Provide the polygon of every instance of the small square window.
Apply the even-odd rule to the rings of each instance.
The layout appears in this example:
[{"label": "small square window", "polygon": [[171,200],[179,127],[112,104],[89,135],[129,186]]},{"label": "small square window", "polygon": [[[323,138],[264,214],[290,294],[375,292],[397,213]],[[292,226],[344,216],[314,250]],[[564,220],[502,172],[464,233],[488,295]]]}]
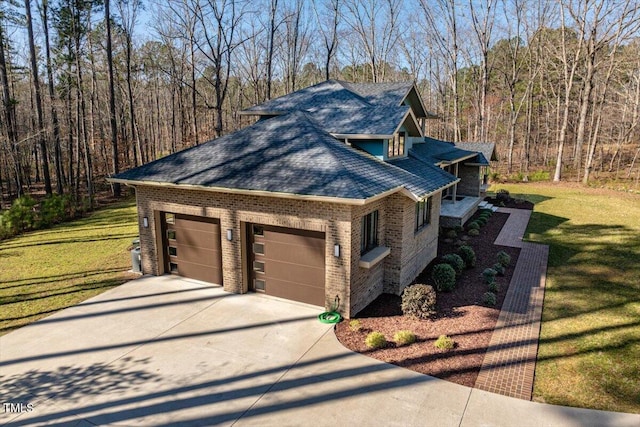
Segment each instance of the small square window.
[{"label": "small square window", "polygon": [[254,261],[253,264],[253,269],[255,272],[264,273],[265,271],[265,263],[260,261]]},{"label": "small square window", "polygon": [[264,244],[262,243],[255,243],[254,242],[253,247],[254,254],[259,255],[264,255]]},{"label": "small square window", "polygon": [[171,240],[175,240],[176,238],[176,231],[174,230],[167,230],[167,238]]},{"label": "small square window", "polygon": [[170,272],[173,273],[178,273],[178,264],[176,263],[170,263],[169,266]]},{"label": "small square window", "polygon": [[168,224],[175,224],[175,215],[171,213],[165,213],[165,222]]},{"label": "small square window", "polygon": [[263,291],[266,289],[266,285],[265,280],[259,279],[255,279],[254,282],[254,289],[259,291]]},{"label": "small square window", "polygon": [[257,225],[253,225],[253,235],[256,236],[264,236],[264,227],[262,226]]},{"label": "small square window", "polygon": [[169,247],[168,250],[169,255],[172,256],[177,256],[177,248],[175,247]]}]

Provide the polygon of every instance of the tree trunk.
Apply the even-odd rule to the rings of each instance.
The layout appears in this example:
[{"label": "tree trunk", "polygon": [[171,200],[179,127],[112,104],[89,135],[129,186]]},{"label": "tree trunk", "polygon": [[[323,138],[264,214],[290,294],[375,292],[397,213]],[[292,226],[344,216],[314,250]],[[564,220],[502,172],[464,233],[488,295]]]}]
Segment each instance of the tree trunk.
[{"label": "tree trunk", "polygon": [[[106,35],[106,50],[108,74],[109,102],[109,111],[111,135],[112,161],[112,171],[114,176],[119,173],[118,137],[117,130],[114,83],[112,45],[110,7],[110,0],[105,0],[104,5],[105,9]],[[120,183],[112,183],[112,193],[115,198],[121,197],[121,187]]]}]

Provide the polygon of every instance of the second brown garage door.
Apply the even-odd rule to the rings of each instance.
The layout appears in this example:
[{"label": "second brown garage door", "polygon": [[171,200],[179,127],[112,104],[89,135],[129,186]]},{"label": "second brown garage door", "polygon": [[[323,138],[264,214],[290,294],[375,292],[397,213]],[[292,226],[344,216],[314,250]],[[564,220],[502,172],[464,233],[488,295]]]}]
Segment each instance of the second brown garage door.
[{"label": "second brown garage door", "polygon": [[279,297],[321,306],[325,306],[325,242],[324,233],[293,229],[250,224],[249,229],[249,250],[251,254],[250,266],[252,285],[255,291]]},{"label": "second brown garage door", "polygon": [[217,284],[222,284],[221,253],[221,240],[219,220],[211,218],[165,213],[164,217],[166,262],[168,271],[186,277]]}]

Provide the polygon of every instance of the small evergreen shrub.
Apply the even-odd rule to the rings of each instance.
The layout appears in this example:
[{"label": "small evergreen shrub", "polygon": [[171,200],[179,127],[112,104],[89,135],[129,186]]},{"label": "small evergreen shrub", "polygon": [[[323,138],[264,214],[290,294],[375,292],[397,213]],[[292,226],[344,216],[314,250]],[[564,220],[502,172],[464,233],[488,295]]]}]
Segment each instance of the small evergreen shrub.
[{"label": "small evergreen shrub", "polygon": [[486,225],[487,221],[485,218],[479,217],[481,218],[478,218],[474,221],[481,227],[482,227]]},{"label": "small evergreen shrub", "polygon": [[508,190],[504,189],[499,189],[496,193],[496,199],[500,202],[505,202],[509,200],[510,198],[510,194]]},{"label": "small evergreen shrub", "polygon": [[374,349],[385,347],[387,345],[387,341],[383,333],[376,331],[372,331],[374,332],[369,333],[365,339],[365,343],[367,347]]},{"label": "small evergreen shrub", "polygon": [[450,239],[455,239],[457,236],[456,230],[450,229],[446,232],[445,236]]},{"label": "small evergreen shrub", "polygon": [[38,222],[38,227],[46,227],[63,221],[68,217],[69,197],[55,194],[44,199],[41,204],[40,209],[40,218]]},{"label": "small evergreen shrub", "polygon": [[36,201],[28,195],[25,195],[13,201],[11,208],[3,213],[3,222],[5,226],[12,234],[16,234],[26,230],[33,229],[36,225],[36,216],[35,209]]},{"label": "small evergreen shrub", "polygon": [[454,230],[457,232],[455,233],[460,233],[464,231],[464,228],[460,225],[456,225],[454,228]]},{"label": "small evergreen shrub", "polygon": [[472,229],[478,230],[480,229],[480,225],[475,220],[467,225],[467,230],[474,230]]},{"label": "small evergreen shrub", "polygon": [[442,257],[443,262],[452,266],[455,271],[457,276],[460,276],[464,270],[465,266],[464,260],[457,254],[448,254]]},{"label": "small evergreen shrub", "polygon": [[483,303],[488,306],[495,306],[497,302],[497,298],[495,293],[491,292],[487,292],[483,294]]},{"label": "small evergreen shrub", "polygon": [[472,237],[479,236],[480,232],[478,229],[470,229],[467,234]]},{"label": "small evergreen shrub", "polygon": [[400,330],[402,331],[397,331],[394,335],[393,339],[396,343],[396,344],[401,346],[404,345],[408,345],[414,343],[416,340],[416,336],[412,331],[406,330]]},{"label": "small evergreen shrub", "polygon": [[452,290],[455,288],[456,280],[456,272],[452,266],[446,263],[442,263],[434,266],[431,276],[435,284],[438,291],[445,291],[447,292]]},{"label": "small evergreen shrub", "polygon": [[404,315],[409,315],[421,319],[427,319],[435,313],[436,299],[436,293],[431,285],[421,284],[414,284],[404,289],[402,296],[401,308]]},{"label": "small evergreen shrub", "polygon": [[492,266],[492,269],[496,271],[498,276],[504,276],[506,268],[505,270],[505,268],[502,264],[498,262]]},{"label": "small evergreen shrub", "polygon": [[446,335],[440,335],[438,339],[435,341],[434,346],[439,349],[442,350],[450,350],[454,348],[455,344],[454,340]]},{"label": "small evergreen shrub", "polygon": [[354,319],[349,322],[349,326],[350,330],[354,332],[358,332],[361,330],[362,326],[362,325],[361,321],[357,319]]},{"label": "small evergreen shrub", "polygon": [[467,245],[463,245],[458,249],[458,253],[465,263],[467,269],[474,268],[476,261],[476,256],[473,248]]},{"label": "small evergreen shrub", "polygon": [[504,251],[500,251],[497,255],[497,259],[499,263],[505,267],[507,267],[510,265],[511,259],[510,255],[509,255]]},{"label": "small evergreen shrub", "polygon": [[488,284],[488,291],[493,293],[495,294],[500,291],[499,290],[500,288],[498,283],[494,281],[493,281]]},{"label": "small evergreen shrub", "polygon": [[483,271],[482,275],[485,282],[486,283],[490,283],[494,281],[497,274],[496,270],[495,270],[491,268],[487,268]]},{"label": "small evergreen shrub", "polygon": [[493,213],[492,209],[481,209],[481,215],[485,215],[489,217],[490,217],[494,214]]}]

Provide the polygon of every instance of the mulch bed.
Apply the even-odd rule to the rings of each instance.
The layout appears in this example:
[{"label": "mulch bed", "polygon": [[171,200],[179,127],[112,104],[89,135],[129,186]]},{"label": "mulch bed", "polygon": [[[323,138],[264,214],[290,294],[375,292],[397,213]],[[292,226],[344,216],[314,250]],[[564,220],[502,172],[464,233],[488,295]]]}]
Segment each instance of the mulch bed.
[{"label": "mulch bed", "polygon": [[[459,238],[474,249],[477,259],[476,266],[463,272],[452,292],[437,292],[437,313],[431,320],[421,320],[401,315],[401,297],[384,293],[356,316],[361,323],[361,330],[353,331],[349,326],[349,321],[344,321],[336,325],[335,332],[339,341],[347,348],[385,362],[467,386],[473,387],[477,377],[511,279],[521,249],[494,245],[494,241],[508,218],[508,214],[494,213],[485,226],[481,228],[479,236],[471,237],[464,232],[459,234]],[[481,275],[484,269],[497,263],[496,254],[503,249],[511,256],[511,263],[504,276],[495,278],[500,286],[495,307],[482,306],[482,298],[487,289]],[[368,332],[381,331],[390,343],[386,348],[374,350],[368,348],[364,342]],[[399,346],[391,341],[398,330],[409,330],[416,334],[418,342],[407,346]],[[438,243],[438,256],[456,252],[458,242],[441,237]],[[441,351],[434,346],[434,341],[441,335],[448,335],[456,342],[455,348],[449,351]],[[416,278],[416,283],[433,284],[430,278],[431,270],[439,262],[437,258]],[[513,208],[533,208],[527,203],[514,203]]]}]

